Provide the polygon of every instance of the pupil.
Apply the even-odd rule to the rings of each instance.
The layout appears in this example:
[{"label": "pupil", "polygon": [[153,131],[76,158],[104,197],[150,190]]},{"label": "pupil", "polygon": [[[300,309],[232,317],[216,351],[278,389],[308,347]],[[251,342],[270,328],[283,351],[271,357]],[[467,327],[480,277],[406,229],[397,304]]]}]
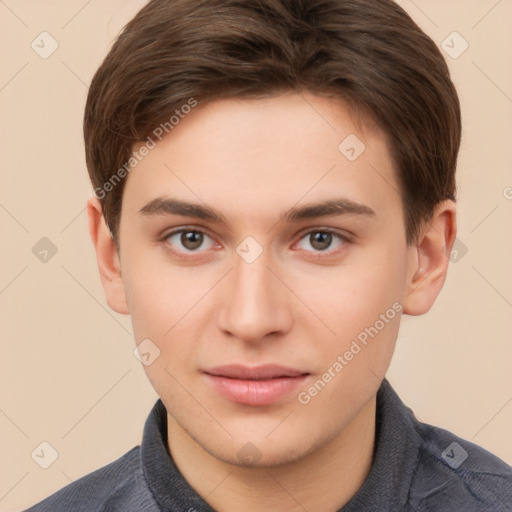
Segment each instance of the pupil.
[{"label": "pupil", "polygon": [[332,239],[332,235],[329,233],[315,232],[317,233],[312,234],[313,238],[312,245],[315,249],[322,250],[326,249],[330,246]]},{"label": "pupil", "polygon": [[201,233],[193,232],[184,232],[181,236],[181,242],[183,246],[190,250],[196,249],[201,246],[203,240],[203,236]]}]

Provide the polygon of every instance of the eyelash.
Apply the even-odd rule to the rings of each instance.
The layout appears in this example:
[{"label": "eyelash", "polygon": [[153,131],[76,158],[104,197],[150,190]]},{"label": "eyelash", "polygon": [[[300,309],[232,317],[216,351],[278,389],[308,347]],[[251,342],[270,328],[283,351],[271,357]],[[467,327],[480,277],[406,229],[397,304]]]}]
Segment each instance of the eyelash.
[{"label": "eyelash", "polygon": [[[299,242],[308,236],[314,233],[330,234],[341,242],[342,247],[337,250],[313,251],[305,251],[312,253],[313,257],[325,257],[334,255],[345,246],[353,242],[349,237],[328,228],[314,228],[300,234]],[[191,232],[204,235],[213,240],[213,238],[205,231],[201,229],[184,227],[170,232],[164,235],[159,241],[164,245],[165,249],[180,257],[190,259],[191,254],[205,252],[200,250],[192,251],[184,251],[172,248],[168,242],[169,238],[177,234]]]}]

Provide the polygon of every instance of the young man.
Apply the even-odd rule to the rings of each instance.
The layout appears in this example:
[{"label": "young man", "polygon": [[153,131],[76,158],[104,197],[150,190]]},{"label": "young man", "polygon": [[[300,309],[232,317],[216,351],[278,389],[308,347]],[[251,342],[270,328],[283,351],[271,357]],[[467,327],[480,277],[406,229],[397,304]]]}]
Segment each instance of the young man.
[{"label": "young man", "polygon": [[418,422],[384,378],[392,356],[402,314],[421,315],[429,310],[443,286],[456,230],[455,172],[461,129],[458,98],[439,50],[398,5],[388,0],[153,0],[126,26],[91,83],[84,123],[87,163],[96,196],[87,202],[90,230],[108,303],[114,311],[131,315],[136,343],[148,377],[160,397],[146,421],[142,443],[114,462],[74,482],[29,510],[33,512],[107,511],[140,512],[173,511],[380,511],[504,512],[512,510],[512,468],[483,449],[444,430]]}]

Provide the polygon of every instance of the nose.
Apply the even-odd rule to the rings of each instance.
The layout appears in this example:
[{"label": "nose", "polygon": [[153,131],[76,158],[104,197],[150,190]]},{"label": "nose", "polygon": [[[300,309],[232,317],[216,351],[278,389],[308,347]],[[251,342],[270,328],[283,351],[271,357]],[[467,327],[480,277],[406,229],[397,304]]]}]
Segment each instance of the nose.
[{"label": "nose", "polygon": [[246,342],[258,342],[266,338],[282,335],[290,330],[292,322],[291,301],[290,293],[280,279],[276,276],[277,272],[271,267],[271,263],[264,253],[255,261],[249,264],[236,254],[234,256],[234,267],[227,277],[226,283],[220,292],[222,296],[219,301],[220,305],[218,317],[218,325],[223,332]]}]

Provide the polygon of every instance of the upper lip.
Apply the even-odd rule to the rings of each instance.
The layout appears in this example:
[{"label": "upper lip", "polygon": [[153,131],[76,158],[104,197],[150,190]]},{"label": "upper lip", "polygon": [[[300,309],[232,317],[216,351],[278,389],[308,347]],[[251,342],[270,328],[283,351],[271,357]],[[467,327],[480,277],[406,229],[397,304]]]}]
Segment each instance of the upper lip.
[{"label": "upper lip", "polygon": [[252,367],[234,364],[214,367],[203,371],[205,373],[216,376],[228,377],[228,378],[248,380],[258,380],[287,377],[296,377],[308,374],[307,372],[287,367],[280,365],[270,364]]}]

